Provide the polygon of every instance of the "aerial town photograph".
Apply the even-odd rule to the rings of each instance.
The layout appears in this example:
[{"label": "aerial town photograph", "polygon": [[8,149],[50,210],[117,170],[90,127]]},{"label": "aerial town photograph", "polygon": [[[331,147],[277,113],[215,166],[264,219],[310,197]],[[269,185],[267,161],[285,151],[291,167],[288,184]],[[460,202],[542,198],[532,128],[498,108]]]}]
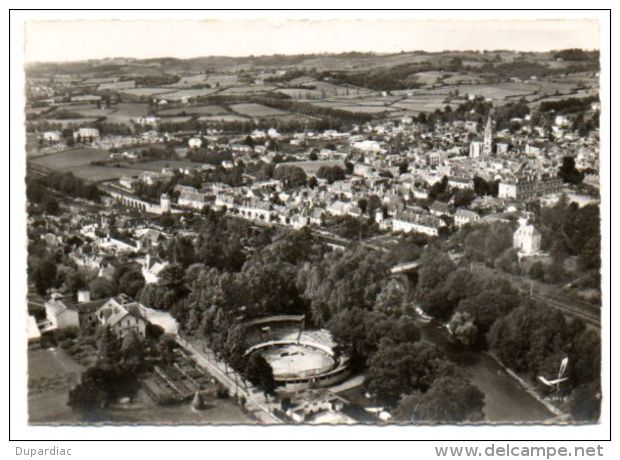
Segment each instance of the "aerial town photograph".
[{"label": "aerial town photograph", "polygon": [[[601,379],[601,216],[600,163],[601,65],[598,39],[554,41],[555,29],[544,22],[531,23],[533,48],[516,39],[507,47],[512,28],[500,23],[477,24],[481,34],[505,30],[506,37],[474,46],[464,40],[458,23],[452,36],[441,23],[421,24],[441,37],[441,49],[415,40],[415,24],[392,28],[399,47],[390,53],[371,46],[376,31],[371,26],[357,49],[318,39],[313,51],[288,52],[285,26],[276,28],[261,52],[224,52],[211,27],[225,40],[227,23],[94,23],[87,39],[120,36],[148,47],[156,27],[172,46],[141,56],[111,37],[107,53],[90,53],[84,41],[83,58],[28,55],[48,33],[79,45],[79,26],[32,21],[26,24],[25,97],[25,137],[28,295],[23,306],[11,305],[13,316],[27,315],[27,416],[29,425],[466,425],[527,424],[599,424],[603,395]],[[190,36],[203,47],[188,56],[176,41]],[[577,21],[570,27],[597,30],[597,21]],[[299,25],[300,42],[310,36],[311,24]],[[547,33],[548,43],[535,40],[538,32]],[[244,25],[231,20],[231,34]],[[123,36],[115,27],[134,31]]]}]

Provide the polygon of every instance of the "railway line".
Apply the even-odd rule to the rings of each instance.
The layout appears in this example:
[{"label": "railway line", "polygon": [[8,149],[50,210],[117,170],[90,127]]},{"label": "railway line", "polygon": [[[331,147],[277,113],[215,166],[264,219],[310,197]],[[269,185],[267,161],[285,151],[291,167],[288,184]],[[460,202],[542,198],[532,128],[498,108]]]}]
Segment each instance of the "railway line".
[{"label": "railway line", "polygon": [[582,319],[589,324],[600,329],[601,324],[600,321],[600,310],[595,311],[596,307],[585,308],[582,306],[573,305],[532,292],[531,297],[536,300],[571,315]]}]

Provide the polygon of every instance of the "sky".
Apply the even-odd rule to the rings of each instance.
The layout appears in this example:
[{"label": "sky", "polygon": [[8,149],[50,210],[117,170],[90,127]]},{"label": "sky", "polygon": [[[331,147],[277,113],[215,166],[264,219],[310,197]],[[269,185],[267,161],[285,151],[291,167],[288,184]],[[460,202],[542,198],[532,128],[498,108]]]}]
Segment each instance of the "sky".
[{"label": "sky", "polygon": [[25,62],[73,61],[111,57],[151,58],[158,57],[240,56],[281,54],[334,53],[353,51],[388,53],[418,50],[430,51],[503,49],[525,51],[544,51],[568,48],[599,49],[598,21],[573,19],[559,20],[402,20],[310,20],[258,19],[236,20],[118,20],[28,21],[25,25]]}]

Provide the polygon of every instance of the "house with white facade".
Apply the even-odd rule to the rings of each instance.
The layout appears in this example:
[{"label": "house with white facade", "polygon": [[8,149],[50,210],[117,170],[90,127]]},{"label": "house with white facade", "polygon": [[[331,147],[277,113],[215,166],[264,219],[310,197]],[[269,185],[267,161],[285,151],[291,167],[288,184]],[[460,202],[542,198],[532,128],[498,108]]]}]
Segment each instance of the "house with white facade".
[{"label": "house with white facade", "polygon": [[458,228],[464,225],[478,222],[481,219],[479,214],[473,211],[466,209],[458,209],[455,214],[454,219],[455,224]]},{"label": "house with white facade", "polygon": [[440,228],[445,225],[443,221],[435,216],[409,212],[405,211],[402,211],[397,213],[391,220],[392,230],[406,232],[404,233],[415,232],[425,234],[431,236],[438,236]]},{"label": "house with white facade", "polygon": [[532,255],[537,253],[540,251],[542,236],[540,232],[532,225],[527,223],[527,219],[524,218],[519,220],[520,225],[513,235],[513,247],[519,251],[523,255]]}]

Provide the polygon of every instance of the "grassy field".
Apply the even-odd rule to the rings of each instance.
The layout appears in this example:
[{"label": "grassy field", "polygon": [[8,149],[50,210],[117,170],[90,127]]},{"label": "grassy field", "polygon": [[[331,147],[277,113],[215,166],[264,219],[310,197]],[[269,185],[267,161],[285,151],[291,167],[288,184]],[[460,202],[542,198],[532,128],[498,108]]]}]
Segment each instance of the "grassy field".
[{"label": "grassy field", "polygon": [[331,107],[341,110],[348,111],[354,113],[372,113],[370,114],[385,112],[391,112],[399,109],[394,107],[378,105],[361,105],[352,104],[348,105],[335,105]]},{"label": "grassy field", "polygon": [[179,123],[183,123],[188,121],[193,117],[191,116],[173,116],[171,117],[166,117],[161,119],[160,122]]},{"label": "grassy field", "polygon": [[256,424],[254,420],[248,417],[232,399],[222,399],[212,398],[205,401],[205,409],[198,411],[194,410],[189,403],[177,405],[159,406],[154,403],[140,390],[131,406],[124,407],[108,408],[100,417],[101,422],[116,424],[177,425],[181,424],[188,425],[204,425],[215,424],[219,425],[244,424]]},{"label": "grassy field", "polygon": [[195,168],[200,166],[202,164],[188,161],[172,160],[156,160],[147,162],[133,163],[128,166],[133,169],[137,169],[145,171],[160,171],[164,168],[183,168],[188,167]]},{"label": "grassy field", "polygon": [[281,110],[268,107],[260,104],[254,103],[243,103],[239,104],[235,104],[230,107],[235,112],[241,115],[249,116],[255,118],[278,116],[287,114],[287,112]]},{"label": "grassy field", "polygon": [[402,109],[412,113],[429,112],[439,109],[443,109],[447,105],[454,105],[445,102],[445,96],[437,96],[433,97],[414,97],[405,99],[394,104],[393,107]]},{"label": "grassy field", "polygon": [[219,114],[221,115],[216,115],[202,116],[198,117],[198,120],[204,122],[219,122],[217,121],[225,122],[248,121],[248,118],[239,115],[229,114]]},{"label": "grassy field", "polygon": [[118,179],[125,176],[132,176],[139,175],[144,169],[126,167],[104,166],[86,165],[65,170],[62,172],[72,172],[75,176],[87,181],[96,182],[106,181]]},{"label": "grassy field", "polygon": [[585,90],[580,90],[574,93],[569,94],[555,95],[541,98],[540,96],[534,100],[531,105],[533,107],[537,107],[543,102],[549,102],[561,100],[569,98],[581,98],[590,97],[598,94],[598,90],[592,89],[583,89]]},{"label": "grassy field", "polygon": [[40,115],[50,109],[49,107],[26,107],[25,112],[28,115]]},{"label": "grassy field", "polygon": [[117,163],[105,166],[89,164],[93,161],[103,161],[109,159],[109,153],[105,151],[89,148],[81,148],[34,158],[30,161],[33,165],[61,172],[71,172],[77,177],[87,181],[95,182],[115,180],[125,176],[136,176],[146,170],[151,171],[159,171],[165,167],[172,167],[197,166],[197,164],[189,162],[169,160],[159,160],[150,162],[138,163]]},{"label": "grassy field", "polygon": [[219,85],[224,87],[236,84],[238,80],[238,76],[235,74],[223,74],[221,75],[208,75],[206,79],[206,83],[213,85]]},{"label": "grassy field", "polygon": [[85,147],[81,148],[73,149],[40,157],[30,160],[32,164],[57,171],[61,171],[82,166],[89,165],[93,161],[101,161],[109,159],[109,152],[97,149]]},{"label": "grassy field", "polygon": [[445,84],[475,84],[481,82],[482,80],[481,78],[475,75],[457,74],[446,77],[441,81]]},{"label": "grassy field", "polygon": [[68,391],[79,381],[79,377],[82,371],[82,367],[71,359],[61,350],[51,350],[28,350],[28,405],[29,423],[75,423],[79,421],[79,417],[75,414],[67,404],[68,398]]},{"label": "grassy field", "polygon": [[137,88],[127,89],[119,91],[122,94],[130,95],[139,97],[146,96],[150,96],[167,93],[173,92],[174,90],[170,88],[152,87],[141,87]]},{"label": "grassy field", "polygon": [[429,85],[435,84],[444,78],[452,74],[445,73],[440,71],[429,71],[425,72],[418,72],[407,78],[420,84]]},{"label": "grassy field", "polygon": [[533,84],[537,87],[540,94],[546,94],[551,95],[556,93],[556,91],[560,93],[569,93],[573,92],[576,88],[576,84],[570,82],[556,81],[538,81]]},{"label": "grassy field", "polygon": [[304,100],[309,99],[318,98],[322,95],[321,91],[317,90],[301,88],[282,88],[275,91],[275,92],[285,94],[289,96],[294,99]]},{"label": "grassy field", "polygon": [[363,88],[351,88],[343,86],[336,85],[328,82],[320,81],[313,81],[308,83],[309,86],[314,86],[316,90],[323,93],[328,96],[334,96],[355,95],[366,96],[374,93],[373,91]]},{"label": "grassy field", "polygon": [[340,160],[319,160],[315,161],[309,161],[289,162],[285,162],[279,163],[277,167],[281,165],[287,165],[299,167],[303,169],[307,174],[311,175],[315,175],[319,169],[323,166],[330,166],[328,167],[338,166],[342,168],[342,169],[346,169],[346,166],[344,162]]},{"label": "grassy field", "polygon": [[[86,422],[81,416],[73,412],[67,404],[69,391],[78,381],[83,368],[69,357],[61,350],[51,350],[29,350],[28,355],[28,407],[29,423],[43,425],[55,424],[66,425]],[[205,410],[194,411],[189,404],[158,406],[140,390],[131,404],[107,408],[99,413],[94,420],[98,423],[123,424],[135,423],[156,425],[165,424],[227,424],[254,423],[232,399],[222,399],[212,398],[207,400]]]},{"label": "grassy field", "polygon": [[495,100],[505,99],[509,97],[525,96],[534,93],[539,89],[535,84],[530,83],[508,82],[500,82],[502,83],[490,84],[466,85],[450,86],[442,87],[441,92],[445,94],[446,92],[458,90],[461,95],[469,94],[473,94],[487,98],[491,98]]},{"label": "grassy field", "polygon": [[56,118],[60,112],[68,112],[78,114],[82,117],[91,117],[98,118],[107,116],[115,111],[111,108],[106,108],[104,109],[98,108],[96,104],[80,104],[78,105],[69,105],[58,107],[54,110],[46,114],[46,118]]},{"label": "grassy field", "polygon": [[148,103],[120,103],[111,107],[115,110],[115,111],[106,117],[106,121],[112,123],[118,123],[130,125],[131,120],[148,114]]},{"label": "grassy field", "polygon": [[212,94],[219,91],[218,89],[206,88],[200,88],[198,89],[184,89],[168,93],[155,95],[156,100],[157,99],[176,100],[180,100],[184,98],[191,98],[205,96]]},{"label": "grassy field", "polygon": [[94,124],[98,119],[94,117],[76,118],[66,119],[57,119],[53,118],[46,118],[45,122],[61,125],[63,129],[71,127],[80,127]]},{"label": "grassy field", "polygon": [[228,112],[225,108],[218,105],[207,105],[205,106],[185,107],[164,109],[157,112],[157,115],[161,116],[190,114],[193,115],[212,115],[227,114]]},{"label": "grassy field", "polygon": [[[365,97],[373,94],[373,91],[363,88],[357,88],[341,86],[331,83],[322,81],[318,81],[308,77],[301,77],[290,82],[276,91],[281,93],[286,94],[295,99],[316,99],[330,97]],[[286,87],[290,85],[292,87]]]},{"label": "grassy field", "polygon": [[243,86],[231,87],[223,90],[220,94],[223,95],[231,95],[246,94],[262,92],[270,92],[276,89],[276,86],[260,85],[253,85],[251,86]]}]

